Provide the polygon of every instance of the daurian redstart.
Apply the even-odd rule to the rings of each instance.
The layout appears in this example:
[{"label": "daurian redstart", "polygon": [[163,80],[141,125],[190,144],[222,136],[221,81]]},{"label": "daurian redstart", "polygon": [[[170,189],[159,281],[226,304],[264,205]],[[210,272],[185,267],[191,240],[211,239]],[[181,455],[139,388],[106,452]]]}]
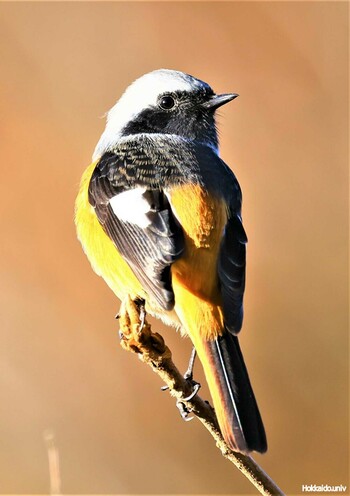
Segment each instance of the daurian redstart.
[{"label": "daurian redstart", "polygon": [[265,452],[267,448],[265,432],[237,338],[242,325],[247,241],[241,218],[241,190],[236,177],[219,156],[215,112],[218,108],[234,99],[238,94],[216,94],[208,84],[182,72],[161,69],[147,74],[133,82],[108,114],[106,127],[95,149],[92,163],[84,173],[76,203],[76,223],[78,236],[94,270],[103,277],[118,298],[123,299],[128,295],[133,299],[145,299],[147,311],[190,337],[203,366],[223,436],[232,449],[245,453],[252,451]]}]

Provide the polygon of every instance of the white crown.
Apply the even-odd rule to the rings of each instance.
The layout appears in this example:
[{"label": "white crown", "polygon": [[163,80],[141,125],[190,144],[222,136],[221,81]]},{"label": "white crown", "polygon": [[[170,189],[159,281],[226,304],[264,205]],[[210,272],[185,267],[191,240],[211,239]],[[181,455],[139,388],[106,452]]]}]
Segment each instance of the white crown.
[{"label": "white crown", "polygon": [[159,95],[167,92],[186,91],[193,91],[207,86],[206,84],[190,75],[177,71],[164,69],[160,69],[146,74],[133,82],[126,90],[119,100],[108,113],[106,127],[95,149],[93,156],[94,161],[101,157],[103,153],[110,149],[120,139],[123,128],[133,119],[144,110],[153,106],[156,106]]}]

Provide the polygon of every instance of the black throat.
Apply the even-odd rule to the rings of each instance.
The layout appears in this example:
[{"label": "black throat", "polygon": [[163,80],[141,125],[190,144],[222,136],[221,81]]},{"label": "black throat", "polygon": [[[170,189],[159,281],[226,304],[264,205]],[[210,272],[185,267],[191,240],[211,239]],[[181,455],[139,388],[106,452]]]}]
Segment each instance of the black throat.
[{"label": "black throat", "polygon": [[213,113],[210,113],[199,110],[191,112],[179,109],[176,113],[167,112],[160,109],[151,108],[153,109],[146,109],[136,116],[122,129],[122,136],[128,136],[146,133],[147,134],[159,134],[176,135],[189,140],[204,143],[216,148],[218,147],[218,140],[216,127]]}]

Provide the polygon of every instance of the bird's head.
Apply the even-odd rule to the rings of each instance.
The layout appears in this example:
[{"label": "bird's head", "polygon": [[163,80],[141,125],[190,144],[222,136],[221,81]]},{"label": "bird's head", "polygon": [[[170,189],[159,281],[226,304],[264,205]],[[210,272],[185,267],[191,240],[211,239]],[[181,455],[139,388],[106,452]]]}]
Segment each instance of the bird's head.
[{"label": "bird's head", "polygon": [[145,74],[130,85],[116,104],[108,113],[106,127],[95,149],[94,159],[98,158],[106,151],[112,148],[122,137],[143,133],[153,133],[174,134],[192,140],[196,140],[209,145],[216,149],[218,142],[214,116],[216,109],[238,96],[234,93],[217,95],[208,84],[194,77],[179,71],[162,69]]}]

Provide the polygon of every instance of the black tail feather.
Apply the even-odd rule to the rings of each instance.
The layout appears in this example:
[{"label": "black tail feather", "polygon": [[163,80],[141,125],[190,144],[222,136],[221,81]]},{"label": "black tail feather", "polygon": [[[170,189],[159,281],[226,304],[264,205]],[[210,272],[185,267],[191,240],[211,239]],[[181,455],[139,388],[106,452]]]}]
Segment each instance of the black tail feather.
[{"label": "black tail feather", "polygon": [[267,450],[267,444],[265,431],[246,368],[237,337],[226,331],[222,336],[213,341],[207,342],[207,352],[210,356],[210,374],[214,374],[214,379],[207,382],[218,391],[211,391],[221,430],[226,441],[232,449],[247,453],[251,451],[256,451],[262,453]]}]

